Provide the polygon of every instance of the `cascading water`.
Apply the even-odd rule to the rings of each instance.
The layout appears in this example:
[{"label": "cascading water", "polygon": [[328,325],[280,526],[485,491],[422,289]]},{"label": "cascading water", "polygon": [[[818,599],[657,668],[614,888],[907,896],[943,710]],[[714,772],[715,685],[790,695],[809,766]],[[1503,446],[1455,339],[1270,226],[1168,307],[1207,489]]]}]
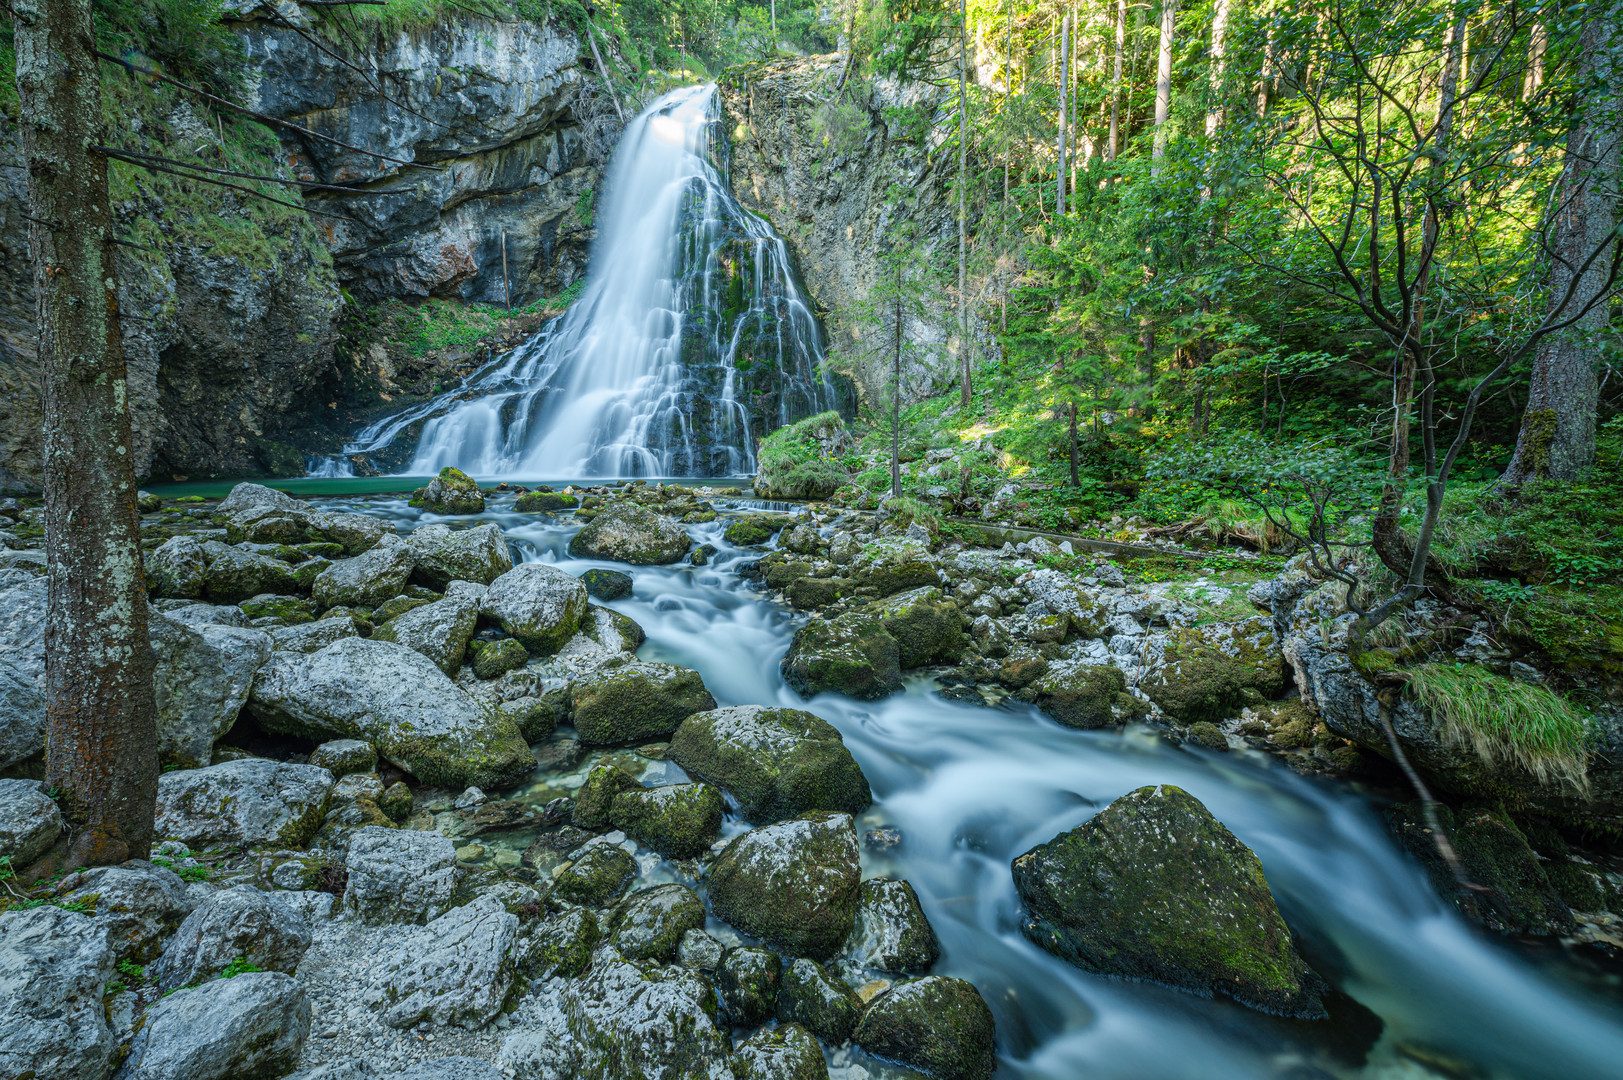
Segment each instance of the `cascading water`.
[{"label": "cascading water", "polygon": [[629,124],[610,168],[593,262],[580,300],[528,342],[477,372],[465,386],[365,427],[344,450],[345,459],[312,463],[312,475],[348,475],[349,458],[373,454],[416,435],[416,449],[403,473],[422,476],[453,465],[475,476],[568,479],[649,476],[729,476],[754,472],[754,437],[767,429],[837,406],[837,390],[822,371],[823,347],[817,323],[794,274],[786,247],[764,220],[737,204],[725,175],[725,140],[710,138],[721,114],[713,84],[671,91]]}]

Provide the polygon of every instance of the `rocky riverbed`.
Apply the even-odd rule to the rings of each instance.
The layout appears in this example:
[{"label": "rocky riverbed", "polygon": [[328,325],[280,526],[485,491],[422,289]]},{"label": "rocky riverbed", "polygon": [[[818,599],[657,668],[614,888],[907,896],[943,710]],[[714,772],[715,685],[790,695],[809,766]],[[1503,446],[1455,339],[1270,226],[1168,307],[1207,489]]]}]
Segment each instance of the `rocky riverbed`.
[{"label": "rocky riverbed", "polygon": [[984,549],[901,520],[814,506],[764,510],[727,491],[640,484],[525,494],[456,492],[454,482],[415,500],[303,501],[248,483],[219,503],[151,500],[145,507],[164,767],[154,857],[107,869],[68,867],[62,819],[41,784],[44,577],[34,510],[8,503],[0,577],[0,850],[10,861],[0,931],[0,1075],[388,1078],[1075,1076],[1601,1076],[1623,1050],[1623,1028],[1604,1012],[1623,878],[1605,856],[1565,848],[1558,815],[1617,813],[1603,764],[1583,797],[1549,794],[1550,834],[1526,834],[1494,808],[1460,802],[1454,841],[1495,902],[1469,912],[1487,928],[1546,942],[1542,967],[1520,959],[1457,916],[1413,857],[1413,810],[1393,808],[1390,827],[1359,789],[1403,791],[1356,720],[1363,700],[1335,636],[1346,614],[1300,564],[1272,576],[1219,568],[1158,582],[1044,540]]}]

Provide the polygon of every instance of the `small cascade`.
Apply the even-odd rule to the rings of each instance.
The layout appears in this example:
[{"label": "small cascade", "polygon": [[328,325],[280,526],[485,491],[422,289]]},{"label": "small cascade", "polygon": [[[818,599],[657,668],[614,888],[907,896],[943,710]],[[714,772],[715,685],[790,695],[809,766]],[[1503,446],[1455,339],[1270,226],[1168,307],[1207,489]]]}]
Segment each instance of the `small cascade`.
[{"label": "small cascade", "polygon": [[474,476],[547,479],[736,476],[754,472],[754,439],[767,430],[840,405],[840,393],[824,372],[822,336],[784,245],[764,220],[739,205],[726,178],[726,139],[712,137],[721,119],[716,88],[710,85],[669,92],[629,124],[611,165],[591,267],[580,299],[523,345],[476,372],[462,387],[368,425],[345,447],[343,458],[311,462],[312,475],[341,475],[357,458],[375,468],[385,460],[404,463],[403,474],[424,476],[451,464]]}]

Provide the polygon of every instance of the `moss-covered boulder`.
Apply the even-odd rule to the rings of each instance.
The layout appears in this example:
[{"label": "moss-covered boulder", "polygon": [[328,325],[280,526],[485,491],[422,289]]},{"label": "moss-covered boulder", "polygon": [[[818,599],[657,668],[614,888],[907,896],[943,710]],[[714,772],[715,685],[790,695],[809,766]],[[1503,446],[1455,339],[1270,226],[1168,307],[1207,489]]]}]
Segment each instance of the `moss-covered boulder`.
[{"label": "moss-covered boulder", "polygon": [[870,595],[883,598],[907,590],[941,584],[938,564],[922,541],[899,538],[874,541],[864,546],[846,569],[845,575],[855,587],[870,590]]},{"label": "moss-covered boulder", "polygon": [[839,1046],[850,1039],[862,1014],[863,1003],[848,986],[832,975],[818,962],[798,957],[785,967],[776,1004],[776,1015],[781,1022],[801,1024],[830,1046]]},{"label": "moss-covered boulder", "polygon": [[786,683],[806,698],[828,690],[863,700],[875,700],[901,689],[899,646],[879,617],[865,612],[847,612],[830,619],[814,617],[797,630],[781,666]]},{"label": "moss-covered boulder", "polygon": [[871,1001],[854,1033],[855,1041],[871,1054],[897,1062],[937,1080],[987,1080],[995,1070],[995,1030],[992,1012],[973,985],[963,980],[936,975],[895,985]]},{"label": "moss-covered boulder", "polygon": [[849,934],[854,920],[860,882],[860,868],[855,828],[851,815],[820,812],[754,830],[732,840],[717,859],[709,873],[709,897],[714,913],[738,929],[792,955],[823,959],[833,955]]},{"label": "moss-covered boulder", "polygon": [[369,774],[375,772],[378,758],[377,753],[369,743],[354,739],[339,739],[325,742],[312,751],[309,757],[309,764],[327,769],[337,780],[353,774]]},{"label": "moss-covered boulder", "polygon": [[857,966],[892,973],[925,974],[939,957],[939,943],[911,885],[907,881],[875,878],[862,881],[855,923],[843,951],[844,958]]},{"label": "moss-covered boulder", "polygon": [[785,1024],[772,1028],[761,1028],[738,1046],[727,1062],[735,1080],[828,1080],[828,1071],[822,1050],[814,1036],[805,1028],[796,1024]]},{"label": "moss-covered boulder", "polygon": [[584,908],[570,907],[527,928],[514,948],[515,975],[534,982],[542,982],[555,976],[574,977],[586,969],[602,936],[599,923],[592,911]]},{"label": "moss-covered boulder", "polygon": [[1200,993],[1221,993],[1252,1007],[1289,1016],[1324,1017],[1320,996],[1323,984],[1299,956],[1256,856],[1189,794],[1171,785],[1146,786],[1121,797],[1085,823],[1013,860],[1014,882],[1030,913],[1024,931],[1037,945],[1087,970],[1154,981]]},{"label": "moss-covered boulder", "polygon": [[787,598],[792,606],[802,610],[814,610],[833,604],[849,591],[851,584],[844,579],[836,577],[823,578],[801,577],[789,582],[786,592]]},{"label": "moss-covered boulder", "polygon": [[569,543],[569,553],[578,558],[595,558],[641,565],[664,565],[676,562],[686,556],[691,546],[691,539],[679,522],[628,500],[619,500],[597,514]]},{"label": "moss-covered boulder", "polygon": [[492,522],[467,529],[454,529],[442,524],[432,524],[419,527],[409,534],[406,542],[416,555],[410,581],[436,591],[444,592],[452,580],[487,585],[514,567],[511,550],[500,528]]},{"label": "moss-covered boulder", "polygon": [[638,779],[611,762],[600,762],[589,771],[585,781],[576,793],[572,809],[572,824],[583,829],[604,829],[610,824],[610,810],[615,798],[622,793],[641,790],[642,786]]},{"label": "moss-covered boulder", "polygon": [[447,466],[426,486],[413,491],[408,504],[433,513],[447,515],[470,515],[484,512],[485,502],[476,481],[454,467]]},{"label": "moss-covered boulder", "polygon": [[461,668],[466,657],[467,646],[476,628],[483,586],[463,581],[454,581],[443,599],[411,607],[403,613],[381,622],[373,632],[372,640],[395,642],[411,648],[431,660],[448,675],[454,676]]},{"label": "moss-covered boulder", "polygon": [[518,513],[550,513],[578,508],[580,501],[576,495],[547,491],[532,491],[522,495],[515,501],[514,508]]},{"label": "moss-covered boulder", "polygon": [[621,847],[600,839],[588,843],[576,852],[573,860],[554,877],[554,895],[559,899],[589,907],[601,908],[619,899],[630,886],[638,871],[636,859]]},{"label": "moss-covered boulder", "polygon": [[1069,727],[1091,729],[1122,725],[1143,717],[1149,710],[1128,692],[1124,673],[1114,666],[1079,663],[1051,663],[1043,675],[1020,693],[1021,699],[1030,701],[1051,718]]},{"label": "moss-covered boulder", "polygon": [[617,907],[610,921],[610,939],[618,951],[628,960],[668,963],[674,959],[679,942],[687,931],[702,929],[705,921],[705,909],[702,901],[691,889],[679,884],[664,884],[632,894]]},{"label": "moss-covered boulder", "polygon": [[496,625],[518,640],[533,654],[544,655],[557,651],[576,633],[587,611],[588,603],[586,589],[578,579],[552,566],[541,563],[523,563],[492,581],[480,602],[480,618]]},{"label": "moss-covered boulder", "polygon": [[795,519],[789,515],[775,514],[751,514],[728,525],[722,534],[727,542],[736,546],[753,546],[765,544],[783,529],[791,525]]},{"label": "moss-covered boulder", "polygon": [[1237,712],[1247,700],[1249,690],[1266,698],[1276,697],[1284,687],[1283,660],[1269,621],[1259,617],[1237,624],[1174,630],[1168,635],[1160,664],[1140,683],[1145,693],[1165,712],[1187,723],[1206,721],[1216,723]]},{"label": "moss-covered boulder", "polygon": [[740,947],[727,950],[717,971],[716,984],[721,1001],[731,1025],[743,1027],[759,1024],[773,1014],[781,980],[781,960],[772,950],[756,947]]},{"label": "moss-covered boulder", "polygon": [[614,797],[610,811],[610,822],[641,844],[673,859],[692,859],[709,850],[719,834],[724,806],[720,791],[705,782],[632,789]]},{"label": "moss-covered boulder", "polygon": [[285,562],[257,552],[211,540],[201,543],[201,552],[207,563],[202,593],[213,604],[237,604],[261,594],[291,594],[303,591],[290,566]]},{"label": "moss-covered boulder", "polygon": [[493,680],[508,672],[524,667],[529,659],[529,652],[517,638],[507,637],[493,641],[469,640],[467,652],[471,655],[474,673],[481,680]]},{"label": "moss-covered boulder", "polygon": [[615,744],[669,737],[689,715],[715,708],[715,702],[697,672],[687,668],[651,661],[638,661],[582,677],[572,684],[573,722],[583,742],[594,744]]},{"label": "moss-covered boulder", "polygon": [[331,563],[314,578],[311,588],[313,601],[322,609],[340,606],[374,608],[383,604],[404,592],[414,564],[414,553],[408,545],[398,541],[379,544],[358,556]]},{"label": "moss-covered boulder", "polygon": [[680,724],[665,753],[691,775],[721,786],[737,799],[743,816],[753,824],[764,824],[819,810],[859,814],[872,803],[869,783],[836,728],[807,711],[759,706],[737,706],[692,714]]},{"label": "moss-covered boulder", "polygon": [[898,660],[901,668],[906,669],[932,664],[955,664],[961,660],[967,643],[963,618],[956,604],[944,596],[938,587],[927,586],[898,594],[869,607],[870,613],[879,616],[885,629],[898,642]]},{"label": "moss-covered boulder", "polygon": [[599,568],[594,568],[584,572],[580,577],[590,596],[600,601],[610,601],[623,598],[631,595],[634,583],[631,575],[618,571]]},{"label": "moss-covered boulder", "polygon": [[157,548],[145,554],[144,561],[147,587],[152,596],[159,598],[196,599],[203,597],[208,575],[209,559],[201,540],[193,536],[184,535],[170,538]]}]

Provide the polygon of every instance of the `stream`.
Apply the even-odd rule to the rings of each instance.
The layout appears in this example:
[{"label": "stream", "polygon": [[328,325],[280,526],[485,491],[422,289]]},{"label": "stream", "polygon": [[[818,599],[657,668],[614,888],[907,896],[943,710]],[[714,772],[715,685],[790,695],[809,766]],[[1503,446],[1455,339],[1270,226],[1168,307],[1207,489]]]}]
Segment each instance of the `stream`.
[{"label": "stream", "polygon": [[[719,705],[768,704],[810,709],[837,727],[871,783],[875,803],[857,822],[859,835],[883,827],[900,831],[901,842],[886,849],[863,843],[864,874],[910,880],[942,944],[935,973],[965,978],[977,986],[996,1014],[1001,1079],[1308,1077],[1595,1078],[1623,1076],[1623,993],[1617,973],[1588,968],[1557,946],[1537,951],[1474,930],[1443,903],[1383,826],[1378,805],[1343,782],[1301,777],[1265,754],[1174,747],[1143,726],[1120,732],[1083,732],[1061,727],[1024,705],[992,709],[944,701],[928,678],[914,679],[903,694],[870,704],[828,693],[804,702],[778,676],[797,619],[742,579],[736,570],[762,550],[733,548],[722,538],[722,522],[689,527],[694,540],[720,549],[708,566],[635,567],[571,558],[564,549],[577,527],[570,518],[515,514],[505,497],[477,518],[444,519],[409,509],[402,499],[337,497],[323,505],[386,516],[404,531],[432,521],[496,521],[524,561],[545,561],[577,575],[594,566],[631,571],[633,595],[607,605],[635,619],[649,635],[639,655],[696,668]],[[1130,789],[1159,782],[1183,786],[1255,852],[1308,961],[1338,990],[1328,1022],[1282,1020],[1221,1000],[1085,973],[1036,948],[1023,937],[1010,859],[1078,824]],[[849,1050],[832,1054],[831,1076],[855,1078],[892,1072]],[[543,801],[578,780],[542,775],[514,797]],[[679,767],[650,761],[647,783],[683,780]],[[724,836],[748,828],[730,815]]]}]

